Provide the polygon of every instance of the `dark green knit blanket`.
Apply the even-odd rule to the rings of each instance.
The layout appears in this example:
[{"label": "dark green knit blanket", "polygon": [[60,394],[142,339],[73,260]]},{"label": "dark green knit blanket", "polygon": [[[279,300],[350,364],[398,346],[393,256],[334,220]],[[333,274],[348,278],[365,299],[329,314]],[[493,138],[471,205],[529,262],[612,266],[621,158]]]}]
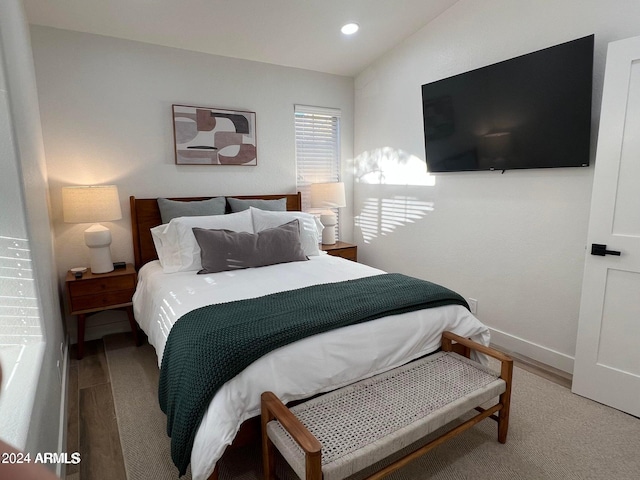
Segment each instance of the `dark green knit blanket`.
[{"label": "dark green knit blanket", "polygon": [[468,308],[466,301],[460,295],[439,285],[399,274],[384,274],[353,280],[312,286],[256,298],[206,306],[187,313],[175,323],[167,339],[162,361],[159,384],[159,400],[161,408],[167,416],[167,432],[171,439],[171,456],[181,475],[185,473],[189,462],[196,431],[207,408],[218,389],[253,362],[274,349],[312,335],[390,315],[450,304],[462,305]]}]

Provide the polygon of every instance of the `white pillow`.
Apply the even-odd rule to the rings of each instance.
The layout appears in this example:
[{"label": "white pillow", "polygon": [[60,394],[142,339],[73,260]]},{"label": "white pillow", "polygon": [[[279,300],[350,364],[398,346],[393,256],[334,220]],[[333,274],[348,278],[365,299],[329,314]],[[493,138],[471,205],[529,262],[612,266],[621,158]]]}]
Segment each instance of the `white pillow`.
[{"label": "white pillow", "polygon": [[241,212],[222,215],[180,217],[172,219],[169,223],[151,229],[152,236],[164,273],[171,273],[179,271],[198,271],[202,269],[200,253],[202,253],[191,228],[196,227],[207,229],[223,229],[238,232],[254,233],[251,213],[250,209]]},{"label": "white pillow", "polygon": [[320,255],[319,244],[323,227],[318,218],[308,213],[295,211],[280,212],[260,210],[254,207],[250,207],[253,222],[254,234],[269,228],[273,228],[287,223],[295,219],[299,219],[301,228],[300,237],[301,245],[305,255],[309,256]]}]

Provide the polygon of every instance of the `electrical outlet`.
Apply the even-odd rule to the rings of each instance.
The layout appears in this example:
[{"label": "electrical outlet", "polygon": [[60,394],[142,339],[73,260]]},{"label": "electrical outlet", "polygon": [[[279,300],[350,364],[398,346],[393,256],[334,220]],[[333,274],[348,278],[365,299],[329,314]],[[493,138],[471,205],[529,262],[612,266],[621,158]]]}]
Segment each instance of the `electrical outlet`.
[{"label": "electrical outlet", "polygon": [[477,312],[477,299],[470,298],[469,297],[468,302],[470,308],[470,312],[475,315]]}]

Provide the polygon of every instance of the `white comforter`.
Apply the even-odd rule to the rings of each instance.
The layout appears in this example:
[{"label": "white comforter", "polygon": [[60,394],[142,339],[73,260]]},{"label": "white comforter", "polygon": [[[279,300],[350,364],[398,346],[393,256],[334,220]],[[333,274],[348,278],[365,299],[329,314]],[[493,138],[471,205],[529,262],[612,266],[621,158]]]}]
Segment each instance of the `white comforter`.
[{"label": "white comforter", "polygon": [[[214,397],[196,435],[191,457],[191,469],[194,480],[209,477],[226,448],[233,440],[242,422],[260,413],[260,393],[269,389],[286,402],[311,396],[393,368],[433,351],[439,347],[442,330],[449,330],[485,345],[489,344],[489,330],[462,306],[445,306],[392,316],[328,332],[301,340],[273,351],[252,364],[222,387]],[[167,336],[172,326],[184,313],[205,305],[255,297],[316,284],[334,282],[385,273],[368,266],[323,254],[307,261],[198,276],[195,271],[164,274],[158,261],[147,264],[140,270],[137,290],[133,298],[135,317],[156,350],[160,367]]]}]

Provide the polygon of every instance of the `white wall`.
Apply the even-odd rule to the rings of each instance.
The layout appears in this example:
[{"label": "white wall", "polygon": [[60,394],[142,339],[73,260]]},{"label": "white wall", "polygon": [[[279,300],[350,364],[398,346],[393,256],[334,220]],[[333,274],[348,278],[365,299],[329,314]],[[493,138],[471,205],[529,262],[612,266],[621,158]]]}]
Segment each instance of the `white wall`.
[{"label": "white wall", "polygon": [[425,154],[422,121],[421,88],[422,84],[594,33],[596,45],[594,72],[592,161],[595,153],[606,46],[609,41],[640,35],[640,2],[629,0],[606,2],[595,0],[462,0],[356,77],[354,214],[356,218],[355,236],[361,261],[391,271],[399,271],[447,285],[465,296],[478,299],[478,317],[493,329],[493,342],[566,371],[572,371],[574,355],[593,172],[593,167],[518,171],[439,174],[429,178],[424,172]]},{"label": "white wall", "polygon": [[[61,408],[64,389],[61,380],[66,377],[64,358],[66,354],[61,317],[57,276],[53,254],[53,242],[49,210],[47,177],[29,33],[21,0],[7,0],[0,3],[0,80],[0,162],[2,166],[0,236],[18,239],[25,250],[20,253],[20,268],[4,271],[1,279],[3,295],[0,302],[2,320],[13,318],[14,325],[0,321],[0,349],[21,349],[15,365],[3,365],[5,373],[3,399],[15,393],[16,407],[9,412],[2,412],[3,422],[7,422],[11,429],[2,428],[3,439],[28,452],[53,452],[62,448],[64,421]],[[12,298],[8,286],[13,275],[23,283],[16,294],[20,297],[28,290],[31,298]],[[15,319],[23,316],[25,321],[16,323]],[[19,422],[26,417],[26,426]],[[10,430],[12,438],[5,437]]]},{"label": "white wall", "polygon": [[[88,252],[81,233],[88,226],[63,224],[61,210],[61,186],[76,184],[118,184],[124,219],[108,224],[113,233],[112,254],[114,260],[133,261],[128,198],[132,195],[139,197],[295,193],[294,103],[339,108],[342,112],[342,155],[346,165],[351,165],[353,146],[353,78],[339,76],[211,55],[82,33],[32,26],[31,31],[54,219],[59,273],[61,279],[69,267],[88,264]],[[175,166],[174,161],[171,104],[184,104],[256,111],[258,166]],[[102,335],[109,327],[101,326],[97,332],[95,326],[117,320],[116,329],[129,329],[123,313],[110,312],[88,322],[86,339]],[[350,221],[340,225],[346,240],[351,237],[352,226]],[[351,184],[351,169],[344,173],[347,185]],[[351,212],[345,209],[345,218],[349,219]],[[72,321],[70,332],[76,331]]]}]

